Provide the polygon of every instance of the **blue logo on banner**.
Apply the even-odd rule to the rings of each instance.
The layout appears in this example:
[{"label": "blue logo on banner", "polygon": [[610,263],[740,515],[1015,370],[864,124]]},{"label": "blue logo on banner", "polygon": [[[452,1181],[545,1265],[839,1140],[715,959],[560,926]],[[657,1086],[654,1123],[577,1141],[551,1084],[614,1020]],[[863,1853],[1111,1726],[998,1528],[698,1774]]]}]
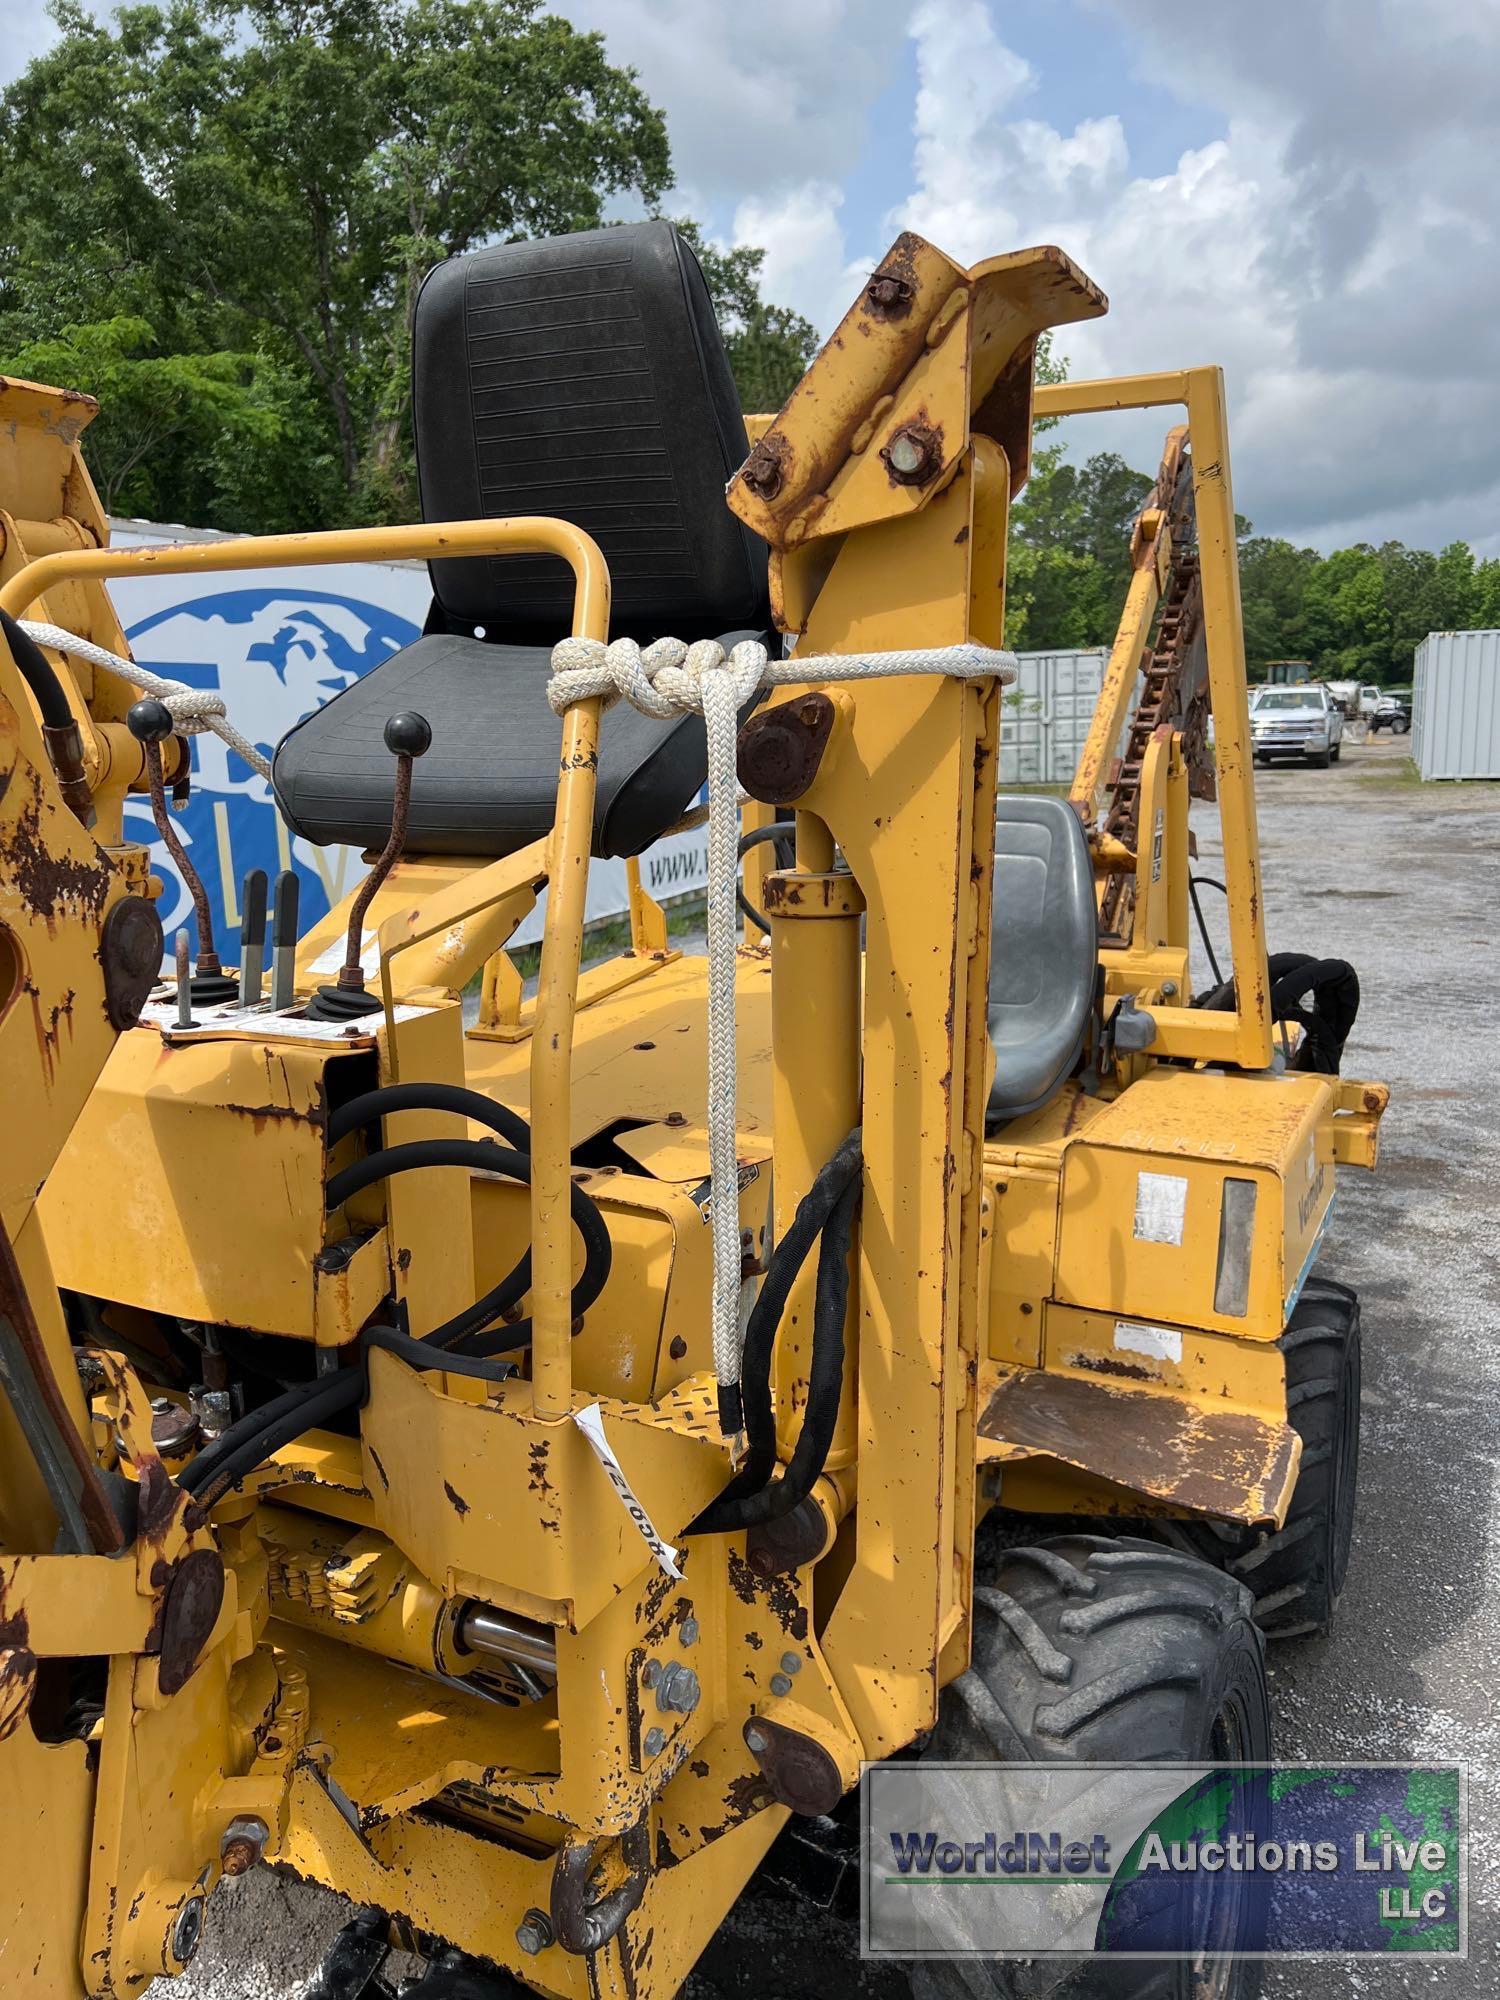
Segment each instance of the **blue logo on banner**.
[{"label": "blue logo on banner", "polygon": [[[383,607],[353,597],[281,586],[198,595],[140,620],[127,632],[135,659],[154,673],[223,694],[235,726],[269,757],[289,729],[420,634],[416,625]],[[248,869],[262,867],[273,880],[278,869],[293,865],[301,878],[300,927],[304,932],[357,883],[359,856],[293,839],[275,809],[270,786],[212,733],[192,737],[192,798],[173,822],[207,889],[214,918],[216,945],[227,966],[238,961],[239,885]],[[126,835],[151,842],[152,866],[166,884],[159,908],[168,941],[181,925],[193,929],[191,901],[171,858],[155,836],[147,800],[133,796],[125,805]]]}]

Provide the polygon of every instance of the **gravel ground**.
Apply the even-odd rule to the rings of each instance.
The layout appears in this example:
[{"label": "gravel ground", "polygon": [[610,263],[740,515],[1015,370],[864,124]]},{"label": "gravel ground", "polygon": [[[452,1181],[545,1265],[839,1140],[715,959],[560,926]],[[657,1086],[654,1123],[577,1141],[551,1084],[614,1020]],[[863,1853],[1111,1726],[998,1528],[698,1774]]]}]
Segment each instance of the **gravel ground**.
[{"label": "gravel ground", "polygon": [[[1343,1175],[1325,1265],[1360,1287],[1365,1311],[1364,1453],[1360,1512],[1347,1589],[1330,1639],[1287,1643],[1273,1657],[1278,1753],[1285,1758],[1372,1761],[1468,1760],[1471,1799],[1470,1954],[1468,1964],[1322,1963],[1268,1969],[1266,2000],[1386,2000],[1438,1992],[1447,2000],[1491,2000],[1500,1984],[1500,1885],[1484,1860],[1500,1840],[1495,1779],[1500,1760],[1497,1442],[1500,1438],[1500,1258],[1485,1190],[1500,1185],[1500,1110],[1488,1037],[1500,1029],[1489,902],[1500,885],[1500,786],[1419,786],[1404,779],[1405,742],[1348,743],[1341,766],[1324,773],[1278,767],[1258,777],[1271,946],[1346,957],[1360,970],[1365,1001],[1346,1056],[1346,1073],[1392,1083],[1380,1173]],[[684,2000],[908,1999],[901,1973],[859,1963],[853,1928],[752,1889],[714,1940],[684,1991]],[[303,1983],[343,1914],[338,1900],[261,1871],[215,1897],[205,1945],[189,1979],[152,1988],[153,2000],[300,2000]],[[1218,873],[1213,814],[1200,810],[1200,873]],[[1222,940],[1222,912],[1208,914]]]}]

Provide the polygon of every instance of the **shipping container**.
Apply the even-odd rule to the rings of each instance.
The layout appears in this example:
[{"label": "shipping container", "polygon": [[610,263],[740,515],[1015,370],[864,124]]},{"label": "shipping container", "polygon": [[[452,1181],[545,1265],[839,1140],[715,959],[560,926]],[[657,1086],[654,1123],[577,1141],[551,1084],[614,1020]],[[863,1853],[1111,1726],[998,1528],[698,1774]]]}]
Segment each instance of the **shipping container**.
[{"label": "shipping container", "polygon": [[1415,658],[1412,725],[1412,755],[1423,780],[1500,778],[1500,630],[1432,632],[1418,647]]},{"label": "shipping container", "polygon": [[1028,786],[1067,786],[1071,781],[1094,713],[1108,656],[1106,648],[1019,654],[1019,680],[1004,693],[1001,720],[999,782],[1002,790]]}]

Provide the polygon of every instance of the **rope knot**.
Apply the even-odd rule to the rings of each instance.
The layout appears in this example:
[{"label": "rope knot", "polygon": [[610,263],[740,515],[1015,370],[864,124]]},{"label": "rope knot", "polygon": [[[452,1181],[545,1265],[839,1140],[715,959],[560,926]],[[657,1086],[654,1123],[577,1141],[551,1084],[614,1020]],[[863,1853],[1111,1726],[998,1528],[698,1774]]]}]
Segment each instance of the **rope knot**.
[{"label": "rope knot", "polygon": [[567,638],[554,646],[547,696],[553,710],[561,714],[572,702],[598,698],[606,708],[623,697],[640,712],[661,721],[704,712],[709,687],[730,693],[736,713],[760,686],[768,662],[765,646],[757,641],[740,641],[727,657],[718,641],[703,640],[688,644],[673,638],[658,639],[643,649],[636,640],[621,637],[609,643],[583,638]]}]

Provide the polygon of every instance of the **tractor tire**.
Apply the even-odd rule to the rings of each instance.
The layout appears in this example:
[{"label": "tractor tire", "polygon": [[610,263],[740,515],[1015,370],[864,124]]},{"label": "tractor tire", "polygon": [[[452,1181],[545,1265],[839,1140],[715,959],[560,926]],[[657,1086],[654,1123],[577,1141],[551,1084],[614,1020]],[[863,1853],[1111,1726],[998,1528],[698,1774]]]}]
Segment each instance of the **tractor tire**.
[{"label": "tractor tire", "polygon": [[1361,1330],[1358,1294],[1330,1279],[1313,1276],[1308,1280],[1280,1342],[1286,1360],[1289,1421],[1303,1439],[1303,1455],[1297,1484],[1284,1528],[1262,1533],[1210,1522],[1162,1522],[1155,1529],[1169,1544],[1222,1566],[1253,1592],[1256,1622],[1269,1637],[1288,1638],[1320,1634],[1329,1628],[1347,1573],[1354,1524],[1360,1451]]},{"label": "tractor tire", "polygon": [[[1271,1758],[1271,1730],[1263,1638],[1253,1620],[1249,1592],[1219,1569],[1156,1543],[1081,1533],[1003,1552],[980,1571],[974,1594],[972,1659],[969,1670],[947,1689],[923,1762],[1181,1762],[1254,1764]],[[1202,1967],[1188,1961],[1093,1958],[1086,1960],[914,1960],[910,1975],[913,2000],[1256,2000],[1261,1985],[1258,1962],[1229,1952]]]}]

